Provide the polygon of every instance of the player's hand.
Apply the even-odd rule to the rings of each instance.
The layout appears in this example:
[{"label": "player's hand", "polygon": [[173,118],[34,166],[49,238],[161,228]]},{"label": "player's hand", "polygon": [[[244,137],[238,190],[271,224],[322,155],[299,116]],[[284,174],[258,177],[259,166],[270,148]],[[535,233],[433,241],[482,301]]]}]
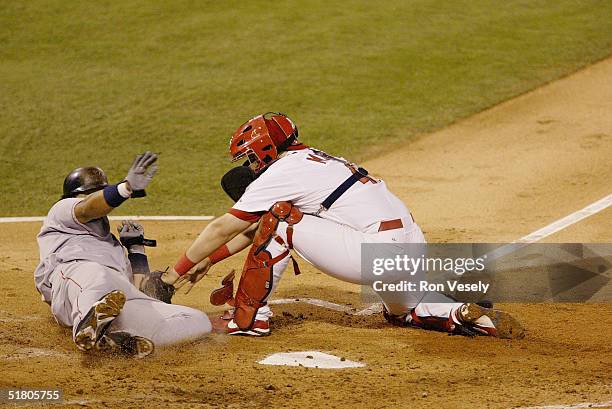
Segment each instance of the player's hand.
[{"label": "player's hand", "polygon": [[116,228],[121,238],[136,238],[142,236],[144,237],[144,228],[138,223],[132,220],[122,220],[120,225]]},{"label": "player's hand", "polygon": [[166,271],[160,276],[161,280],[167,284],[174,285],[175,285],[176,281],[182,277],[173,269],[170,269]]},{"label": "player's hand", "polygon": [[155,153],[148,151],[143,154],[137,155],[131,167],[128,172],[126,179],[130,187],[133,192],[144,191],[152,179],[157,170],[157,166],[155,163],[158,157]]},{"label": "player's hand", "polygon": [[136,253],[145,254],[144,246],[152,247],[156,247],[156,241],[151,239],[144,238],[144,228],[137,222],[129,220],[123,220],[117,228],[122,246],[127,248],[130,253]]},{"label": "player's hand", "polygon": [[120,225],[116,227],[122,244],[122,245],[127,248],[130,253],[138,253],[145,254],[144,244],[142,244],[144,239],[144,228],[139,224],[133,221],[127,220],[122,220]]},{"label": "player's hand", "polygon": [[208,257],[207,257],[197,265],[193,271],[187,273],[179,278],[175,283],[175,288],[179,289],[185,286],[185,294],[188,294],[196,283],[202,279],[209,271],[213,264]]}]

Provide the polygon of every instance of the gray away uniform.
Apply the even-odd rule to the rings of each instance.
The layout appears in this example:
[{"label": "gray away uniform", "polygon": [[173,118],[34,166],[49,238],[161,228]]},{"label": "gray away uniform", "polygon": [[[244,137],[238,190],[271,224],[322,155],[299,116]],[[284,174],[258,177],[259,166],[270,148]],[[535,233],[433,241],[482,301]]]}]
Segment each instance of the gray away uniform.
[{"label": "gray away uniform", "polygon": [[211,326],[209,319],[203,312],[189,307],[167,304],[145,295],[132,284],[132,272],[125,250],[117,239],[111,234],[108,218],[97,219],[84,224],[77,220],[74,210],[81,198],[69,198],[58,201],[50,210],[37,237],[40,253],[40,263],[34,272],[35,284],[44,301],[50,304],[52,313],[58,324],[73,328],[73,336],[78,324],[96,301],[113,290],[121,290],[125,295],[127,300],[120,314],[110,326],[109,331],[123,331],[150,339],[159,347],[198,338],[210,332]]}]

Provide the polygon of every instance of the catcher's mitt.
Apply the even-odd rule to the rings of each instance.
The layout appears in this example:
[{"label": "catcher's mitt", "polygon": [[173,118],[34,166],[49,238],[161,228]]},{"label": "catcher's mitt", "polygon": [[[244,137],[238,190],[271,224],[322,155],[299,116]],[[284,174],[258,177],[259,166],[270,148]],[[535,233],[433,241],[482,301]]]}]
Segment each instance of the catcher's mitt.
[{"label": "catcher's mitt", "polygon": [[146,275],[141,285],[141,291],[150,297],[155,298],[166,303],[171,304],[171,300],[176,290],[174,286],[166,283],[162,281],[161,277],[163,273],[162,271],[154,271]]}]

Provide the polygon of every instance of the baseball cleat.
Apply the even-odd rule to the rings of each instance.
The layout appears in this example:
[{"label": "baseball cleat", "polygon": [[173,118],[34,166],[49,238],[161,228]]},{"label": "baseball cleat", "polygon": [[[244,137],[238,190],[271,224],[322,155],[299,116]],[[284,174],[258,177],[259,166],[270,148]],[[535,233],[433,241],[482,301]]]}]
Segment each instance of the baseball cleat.
[{"label": "baseball cleat", "polygon": [[139,359],[149,356],[154,352],[154,345],[152,341],[146,338],[138,336],[134,336],[126,332],[117,331],[119,332],[106,332],[95,345],[97,350],[104,353],[113,354],[118,354],[136,358]]},{"label": "baseball cleat", "polygon": [[256,320],[251,328],[247,330],[241,330],[234,321],[232,311],[225,311],[224,315],[212,318],[211,321],[214,333],[222,333],[230,335],[255,336],[255,337],[268,336],[271,332],[269,320]]},{"label": "baseball cleat", "polygon": [[525,337],[525,332],[523,327],[516,319],[506,312],[483,307],[474,303],[466,303],[459,307],[458,314],[459,321],[468,325],[473,329],[487,335],[508,339],[519,339]]},{"label": "baseball cleat", "polygon": [[83,351],[87,351],[91,350],[104,334],[108,327],[121,311],[126,301],[125,295],[118,289],[107,294],[95,303],[78,325],[74,338],[77,348]]},{"label": "baseball cleat", "polygon": [[258,337],[271,335],[269,320],[256,320],[251,328],[247,330],[241,330],[235,323],[233,319],[227,323],[228,335],[254,336]]}]

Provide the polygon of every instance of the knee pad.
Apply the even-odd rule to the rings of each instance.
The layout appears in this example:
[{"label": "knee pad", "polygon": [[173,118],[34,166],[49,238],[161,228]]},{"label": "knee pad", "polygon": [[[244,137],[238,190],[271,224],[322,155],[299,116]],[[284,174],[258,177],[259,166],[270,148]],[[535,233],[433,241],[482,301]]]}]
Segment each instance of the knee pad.
[{"label": "knee pad", "polygon": [[288,224],[287,235],[289,249],[292,248],[292,239],[293,226],[301,221],[303,217],[303,213],[290,202],[276,202],[268,212],[267,212],[261,217],[259,226],[253,241],[253,243],[256,247],[256,253],[258,253],[264,249],[270,241],[275,237],[279,222],[283,221]]}]

